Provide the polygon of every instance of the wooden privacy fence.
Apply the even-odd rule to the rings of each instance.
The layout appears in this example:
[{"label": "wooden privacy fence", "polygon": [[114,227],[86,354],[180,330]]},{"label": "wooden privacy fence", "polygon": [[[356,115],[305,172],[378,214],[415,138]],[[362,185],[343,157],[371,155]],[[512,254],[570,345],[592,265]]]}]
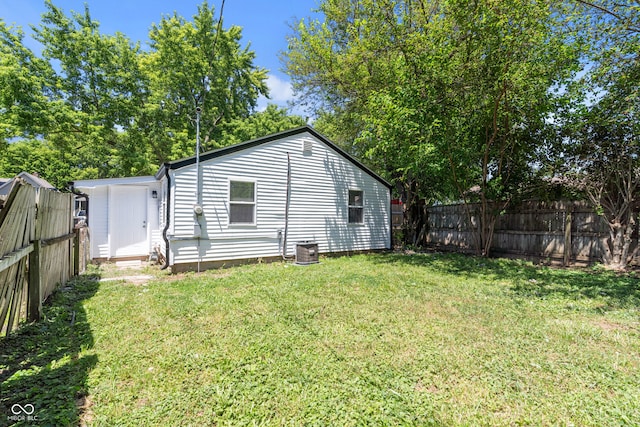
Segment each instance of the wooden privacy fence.
[{"label": "wooden privacy fence", "polygon": [[[610,236],[607,222],[584,202],[578,201],[526,201],[509,209],[497,218],[491,250],[494,254],[541,258],[566,264],[573,262],[590,263],[602,261],[607,248],[606,243]],[[428,208],[428,230],[426,241],[428,245],[453,250],[473,251],[474,247],[474,233],[478,225],[479,205],[471,205],[472,219],[470,224],[463,204],[434,206]],[[633,238],[638,239],[636,230]]]},{"label": "wooden privacy fence", "polygon": [[17,179],[13,188],[0,212],[0,335],[7,334],[17,327],[21,320],[36,320],[41,316],[42,303],[55,289],[56,284],[63,284],[72,276],[79,273],[81,265],[80,246],[78,239],[82,234],[82,230],[74,230],[73,221],[74,195],[45,189],[37,189]]}]

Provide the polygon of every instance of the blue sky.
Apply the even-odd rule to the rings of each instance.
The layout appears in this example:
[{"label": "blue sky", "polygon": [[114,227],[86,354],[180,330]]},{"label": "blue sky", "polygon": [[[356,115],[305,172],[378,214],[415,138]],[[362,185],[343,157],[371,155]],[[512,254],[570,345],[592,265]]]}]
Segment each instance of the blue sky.
[{"label": "blue sky", "polygon": [[[232,25],[237,25],[243,28],[243,47],[249,42],[256,55],[255,65],[269,70],[270,102],[283,106],[293,97],[288,76],[281,71],[282,67],[279,56],[287,47],[286,37],[291,33],[290,24],[298,22],[301,18],[318,17],[313,12],[318,6],[319,0],[268,1],[264,0],[225,0],[223,19],[223,26],[227,28]],[[174,11],[190,21],[202,0],[63,0],[53,0],[53,4],[63,9],[68,16],[71,10],[80,12],[84,11],[84,5],[88,4],[93,19],[100,23],[101,33],[112,34],[118,31],[124,33],[133,41],[140,41],[144,49],[148,38],[148,32],[151,25],[159,22],[163,15],[172,15]],[[44,0],[0,0],[0,17],[9,25],[19,25],[29,35],[29,25],[39,25],[41,14],[45,11]],[[209,0],[209,6],[214,5],[218,17],[222,0]],[[26,40],[26,44],[38,53],[39,49],[34,41]],[[259,109],[265,108],[267,100],[260,100]]]}]

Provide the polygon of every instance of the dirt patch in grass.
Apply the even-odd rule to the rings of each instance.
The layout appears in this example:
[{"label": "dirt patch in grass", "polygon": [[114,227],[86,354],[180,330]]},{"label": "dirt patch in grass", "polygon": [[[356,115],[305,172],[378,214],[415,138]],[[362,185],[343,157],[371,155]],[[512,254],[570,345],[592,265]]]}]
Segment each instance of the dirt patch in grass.
[{"label": "dirt patch in grass", "polygon": [[612,321],[608,319],[596,319],[593,323],[600,328],[605,331],[638,331],[639,328]]},{"label": "dirt patch in grass", "polygon": [[421,381],[419,381],[415,384],[414,389],[415,391],[421,393],[426,393],[435,394],[439,392],[440,391],[438,387],[434,384],[425,384]]},{"label": "dirt patch in grass", "polygon": [[155,277],[148,275],[134,275],[132,276],[121,276],[109,278],[104,278],[99,281],[101,282],[124,281],[134,285],[145,285]]},{"label": "dirt patch in grass", "polygon": [[633,329],[632,327],[618,323],[605,319],[598,319],[594,321],[595,325],[601,328],[606,331],[614,331],[618,330],[627,331]]},{"label": "dirt patch in grass", "polygon": [[198,278],[198,280],[204,280],[210,278],[224,278],[229,277],[234,274],[233,269],[222,269],[218,270],[211,270],[201,273],[195,273],[191,272],[170,274],[164,277],[162,281],[173,282]]},{"label": "dirt patch in grass", "polygon": [[76,406],[80,415],[79,421],[79,425],[82,427],[88,426],[92,424],[94,420],[94,416],[92,410],[93,402],[90,396],[82,396],[76,400]]}]

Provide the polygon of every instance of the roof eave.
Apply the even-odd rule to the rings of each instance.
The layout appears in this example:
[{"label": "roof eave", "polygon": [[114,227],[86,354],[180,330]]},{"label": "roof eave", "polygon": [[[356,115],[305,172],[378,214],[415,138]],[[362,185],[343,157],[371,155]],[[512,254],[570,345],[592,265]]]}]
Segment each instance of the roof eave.
[{"label": "roof eave", "polygon": [[[328,146],[391,190],[392,190],[392,185],[370,169],[327,138],[308,125],[273,134],[252,140],[240,143],[203,153],[199,156],[201,162],[243,150],[266,143],[287,137],[307,132],[323,142]],[[192,156],[186,158],[170,162],[163,163],[156,174],[156,179],[160,179],[165,174],[165,170],[175,170],[196,163],[196,156]]]}]

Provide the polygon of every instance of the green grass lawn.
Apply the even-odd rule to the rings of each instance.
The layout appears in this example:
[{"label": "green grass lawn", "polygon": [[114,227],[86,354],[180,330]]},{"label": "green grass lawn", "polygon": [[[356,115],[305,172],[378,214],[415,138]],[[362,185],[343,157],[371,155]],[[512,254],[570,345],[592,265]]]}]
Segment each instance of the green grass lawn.
[{"label": "green grass lawn", "polygon": [[39,422],[52,425],[77,424],[78,419],[90,425],[194,425],[567,425],[640,425],[640,287],[638,278],[595,269],[576,271],[540,268],[524,262],[435,254],[388,254],[323,259],[321,264],[304,267],[278,263],[175,276],[154,272],[155,278],[144,284],[121,281],[97,282],[96,277],[113,274],[112,269],[99,269],[57,292],[45,318],[0,343],[0,411],[16,403],[34,405]]}]

